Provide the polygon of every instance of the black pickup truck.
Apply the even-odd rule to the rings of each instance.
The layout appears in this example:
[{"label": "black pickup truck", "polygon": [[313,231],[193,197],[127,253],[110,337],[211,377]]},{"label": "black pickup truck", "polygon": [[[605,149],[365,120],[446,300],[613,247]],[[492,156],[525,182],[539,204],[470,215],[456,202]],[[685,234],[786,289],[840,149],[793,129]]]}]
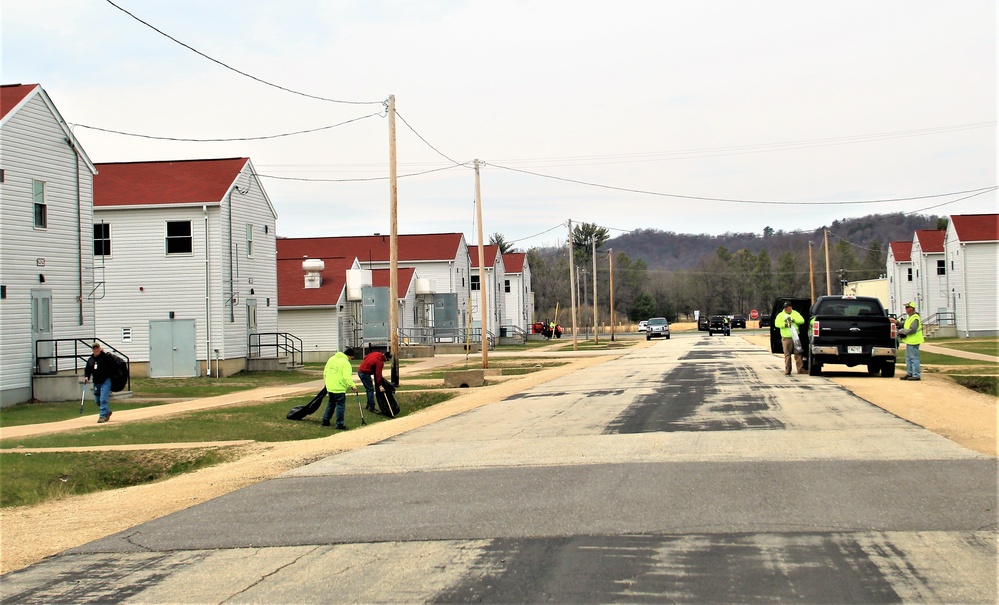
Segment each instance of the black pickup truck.
[{"label": "black pickup truck", "polygon": [[[806,323],[799,328],[799,335],[804,347],[803,358],[811,376],[821,375],[822,366],[826,364],[841,364],[851,367],[865,364],[870,375],[880,373],[884,377],[894,377],[896,364],[897,330],[877,298],[849,296],[824,296],[819,298],[809,307],[810,299],[781,298],[774,302],[771,319],[781,312],[784,301],[791,301],[794,309],[806,319]],[[779,326],[773,325],[771,329],[771,349],[773,353],[782,353]]]},{"label": "black pickup truck", "polygon": [[886,378],[894,376],[896,367],[897,333],[896,327],[877,298],[852,296],[820,296],[813,305],[810,313],[809,330],[809,353],[810,357],[809,374],[815,376],[820,375],[822,365],[829,363],[842,364],[849,366],[866,365],[870,375],[879,373]]},{"label": "black pickup truck", "polygon": [[864,296],[820,296],[808,313],[808,342],[806,349],[808,360],[808,373],[812,376],[821,376],[823,365],[831,363],[840,364],[850,367],[865,365],[869,374],[881,373],[887,379],[895,375],[895,354],[898,346],[896,328],[878,299]]}]

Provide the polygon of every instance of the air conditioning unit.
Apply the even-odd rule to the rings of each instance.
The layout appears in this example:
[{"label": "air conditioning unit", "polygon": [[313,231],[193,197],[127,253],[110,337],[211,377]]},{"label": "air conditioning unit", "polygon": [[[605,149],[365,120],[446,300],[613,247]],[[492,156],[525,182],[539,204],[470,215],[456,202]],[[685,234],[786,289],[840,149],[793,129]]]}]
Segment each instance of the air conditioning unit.
[{"label": "air conditioning unit", "polygon": [[414,280],[415,294],[419,295],[422,294],[431,294],[435,293],[433,280],[429,278],[418,278]]},{"label": "air conditioning unit", "polygon": [[362,288],[372,286],[372,271],[369,269],[350,269],[346,271],[347,301],[358,302],[362,300]]}]

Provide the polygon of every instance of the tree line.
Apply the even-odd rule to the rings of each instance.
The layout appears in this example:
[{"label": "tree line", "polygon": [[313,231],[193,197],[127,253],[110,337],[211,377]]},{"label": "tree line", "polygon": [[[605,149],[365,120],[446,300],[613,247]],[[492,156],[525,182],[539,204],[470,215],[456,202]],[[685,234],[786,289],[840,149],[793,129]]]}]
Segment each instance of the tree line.
[{"label": "tree line", "polygon": [[[527,255],[535,298],[535,317],[545,321],[556,318],[563,325],[569,324],[570,300],[576,294],[578,326],[593,326],[593,304],[596,296],[597,324],[608,325],[610,318],[610,270],[613,266],[614,307],[617,323],[634,322],[662,315],[671,321],[691,321],[695,310],[705,314],[749,314],[753,309],[767,313],[776,297],[808,297],[826,294],[828,283],[833,294],[842,293],[846,282],[880,278],[885,273],[889,241],[910,240],[915,229],[946,228],[946,219],[897,215],[874,216],[838,221],[810,232],[784,233],[767,227],[761,237],[742,237],[749,244],[733,251],[723,243],[682,268],[669,267],[665,262],[651,268],[645,259],[630,256],[627,238],[610,239],[606,229],[590,223],[573,225],[571,245],[529,249]],[[660,232],[660,250],[675,241],[691,242],[691,237]],[[653,233],[642,232],[643,247],[649,248]],[[739,239],[728,233],[715,239],[731,243]],[[505,245],[502,236],[494,233],[491,243]],[[570,247],[575,275],[570,281]],[[594,257],[596,261],[596,293],[593,286]],[[898,237],[896,232],[910,229],[907,236]],[[827,239],[829,272],[826,271]]]}]

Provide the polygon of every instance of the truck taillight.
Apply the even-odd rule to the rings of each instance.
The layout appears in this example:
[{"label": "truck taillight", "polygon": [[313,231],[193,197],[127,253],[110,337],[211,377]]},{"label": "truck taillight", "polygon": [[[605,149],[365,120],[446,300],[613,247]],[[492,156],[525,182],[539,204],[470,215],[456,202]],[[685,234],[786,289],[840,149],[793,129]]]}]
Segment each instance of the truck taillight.
[{"label": "truck taillight", "polygon": [[893,339],[897,338],[897,325],[893,323],[892,322],[890,330],[891,334],[891,338]]},{"label": "truck taillight", "polygon": [[819,333],[819,321],[815,321],[813,322],[812,331],[812,336],[817,338],[820,334]]}]

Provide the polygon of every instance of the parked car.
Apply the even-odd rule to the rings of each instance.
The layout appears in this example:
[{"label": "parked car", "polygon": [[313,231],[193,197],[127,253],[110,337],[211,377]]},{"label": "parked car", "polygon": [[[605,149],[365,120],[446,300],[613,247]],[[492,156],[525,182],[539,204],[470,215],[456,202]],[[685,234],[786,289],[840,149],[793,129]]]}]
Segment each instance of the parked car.
[{"label": "parked car", "polygon": [[707,331],[709,327],[709,317],[706,315],[700,315],[698,321],[698,331]]},{"label": "parked car", "polygon": [[759,315],[759,328],[770,327],[772,324],[773,320],[772,316],[764,314]]},{"label": "parked car", "polygon": [[731,320],[731,328],[741,328],[746,329],[746,318],[741,315],[734,315]]},{"label": "parked car", "polygon": [[716,333],[723,334],[726,336],[730,336],[730,324],[727,316],[721,315],[714,315],[710,317],[708,330],[710,335],[714,335]]},{"label": "parked car", "polygon": [[638,323],[638,331],[641,332],[646,332],[648,329],[648,322],[647,320],[643,320]]},{"label": "parked car", "polygon": [[662,317],[648,319],[647,325],[646,340],[650,340],[655,337],[661,337],[666,339],[670,339],[670,327],[668,321]]}]

